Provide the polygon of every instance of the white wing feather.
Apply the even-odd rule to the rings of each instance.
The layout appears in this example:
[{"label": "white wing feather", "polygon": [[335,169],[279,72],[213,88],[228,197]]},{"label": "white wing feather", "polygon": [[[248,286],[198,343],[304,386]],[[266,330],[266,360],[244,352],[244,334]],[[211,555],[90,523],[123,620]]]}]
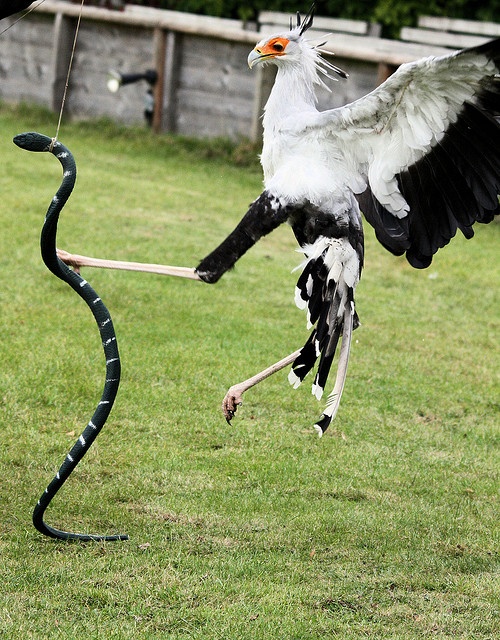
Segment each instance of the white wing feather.
[{"label": "white wing feather", "polygon": [[431,57],[403,65],[389,79],[370,94],[344,107],[326,111],[307,114],[302,132],[304,136],[322,137],[322,142],[336,161],[340,153],[354,170],[367,176],[369,185],[377,200],[389,211],[398,217],[404,217],[408,210],[408,205],[399,191],[395,175],[420,159],[441,140],[450,124],[455,122],[465,101],[473,102],[484,78],[495,74],[495,64],[484,55],[473,50],[466,50],[441,57]]}]

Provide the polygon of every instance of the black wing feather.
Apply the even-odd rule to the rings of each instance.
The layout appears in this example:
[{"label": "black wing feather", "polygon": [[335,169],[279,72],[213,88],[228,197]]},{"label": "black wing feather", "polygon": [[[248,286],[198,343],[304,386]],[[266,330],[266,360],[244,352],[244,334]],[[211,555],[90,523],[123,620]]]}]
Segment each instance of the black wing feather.
[{"label": "black wing feather", "polygon": [[409,213],[404,217],[399,219],[378,202],[369,187],[358,198],[362,210],[367,220],[375,229],[377,238],[390,251],[396,255],[406,254],[408,260],[415,268],[425,268],[431,264],[433,255],[454,237],[458,228],[468,239],[474,235],[473,226],[476,222],[487,223],[500,213],[500,119],[496,116],[500,115],[500,38],[479,47],[462,51],[484,55],[496,64],[498,74],[486,76],[481,82],[479,91],[469,102],[465,102],[457,116],[449,125],[442,138],[427,153],[396,176],[399,189],[409,206]]}]

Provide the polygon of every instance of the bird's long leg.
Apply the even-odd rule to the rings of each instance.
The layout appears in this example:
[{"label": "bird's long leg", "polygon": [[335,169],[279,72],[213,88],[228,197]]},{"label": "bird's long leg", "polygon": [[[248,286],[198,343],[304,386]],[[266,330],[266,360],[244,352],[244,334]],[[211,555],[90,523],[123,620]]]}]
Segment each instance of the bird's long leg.
[{"label": "bird's long leg", "polygon": [[227,422],[230,423],[236,412],[238,406],[242,404],[242,397],[243,393],[280,370],[293,363],[296,358],[300,354],[301,350],[299,349],[250,378],[244,381],[230,387],[224,398],[222,405],[222,409]]},{"label": "bird's long leg", "polygon": [[287,220],[289,211],[287,206],[283,205],[279,199],[265,190],[250,206],[247,212],[238,225],[220,245],[202,260],[196,268],[178,267],[154,264],[118,261],[93,258],[69,253],[59,249],[57,252],[58,258],[78,272],[80,266],[147,272],[162,275],[176,276],[205,282],[211,284],[217,282],[223,274],[233,267],[237,260],[261,238]]},{"label": "bird's long leg", "polygon": [[194,268],[169,266],[149,263],[144,263],[108,260],[89,257],[75,254],[71,254],[58,248],[57,253],[58,257],[66,264],[73,267],[77,271],[81,266],[112,269],[145,272],[161,275],[165,275],[181,277],[201,281],[201,279]]}]

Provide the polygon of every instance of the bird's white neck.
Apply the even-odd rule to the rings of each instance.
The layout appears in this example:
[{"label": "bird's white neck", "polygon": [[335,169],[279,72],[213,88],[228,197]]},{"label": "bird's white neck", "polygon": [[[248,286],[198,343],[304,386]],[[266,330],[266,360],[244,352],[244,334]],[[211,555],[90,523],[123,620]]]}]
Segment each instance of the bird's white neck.
[{"label": "bird's white neck", "polygon": [[277,132],[288,119],[305,111],[316,110],[317,99],[315,92],[315,85],[319,82],[314,60],[310,60],[311,64],[302,66],[294,65],[279,66],[276,78],[267,103],[265,109],[263,122],[264,132]]},{"label": "bird's white neck", "polygon": [[316,110],[317,99],[315,93],[315,86],[319,81],[314,57],[309,62],[305,66],[287,65],[279,66],[277,76],[264,111],[263,126],[263,145],[261,159],[264,175],[264,181],[266,186],[279,167],[283,166],[284,158],[289,155],[290,134],[293,134],[294,128],[300,129],[304,121],[304,115]]}]

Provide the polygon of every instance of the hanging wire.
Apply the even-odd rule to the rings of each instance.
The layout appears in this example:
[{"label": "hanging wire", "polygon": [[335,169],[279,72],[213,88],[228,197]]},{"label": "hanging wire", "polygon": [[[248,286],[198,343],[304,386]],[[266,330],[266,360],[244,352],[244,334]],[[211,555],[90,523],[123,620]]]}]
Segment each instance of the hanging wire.
[{"label": "hanging wire", "polygon": [[[55,143],[58,139],[62,118],[66,101],[73,61],[76,48],[84,4],[85,0],[81,0],[80,10],[77,21],[70,58],[62,100],[55,135],[52,139],[52,142],[50,148],[51,152]],[[0,32],[0,37],[11,28],[38,8],[46,0],[40,0],[38,3],[30,8],[7,27],[7,28]]]},{"label": "hanging wire", "polygon": [[59,133],[66,100],[72,66],[78,38],[79,30],[83,11],[84,1],[86,0],[81,0],[80,11],[78,17],[71,53],[62,100],[55,136],[52,140],[50,151],[52,151],[54,145],[58,138]]},{"label": "hanging wire", "polygon": [[8,26],[2,31],[0,31],[0,37],[28,15],[35,10],[42,4],[46,1],[44,0],[40,0],[37,4],[33,6],[28,9]]}]

